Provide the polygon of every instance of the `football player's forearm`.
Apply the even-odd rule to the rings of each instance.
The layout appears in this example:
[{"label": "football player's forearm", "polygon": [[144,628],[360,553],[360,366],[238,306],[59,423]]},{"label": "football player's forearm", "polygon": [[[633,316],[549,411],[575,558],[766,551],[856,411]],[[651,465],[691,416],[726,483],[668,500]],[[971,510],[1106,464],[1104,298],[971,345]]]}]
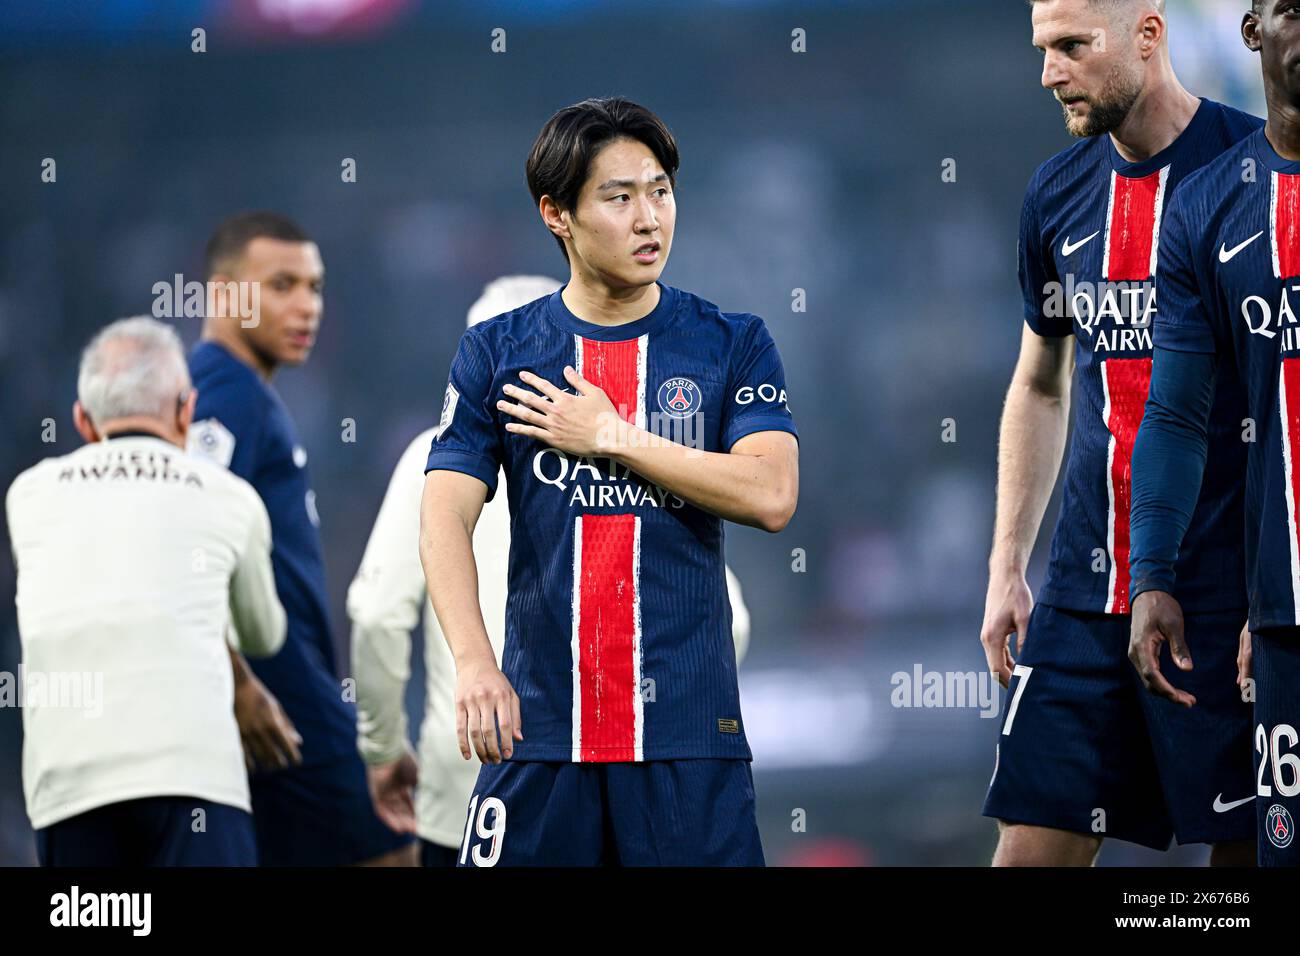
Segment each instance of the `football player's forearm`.
[{"label": "football player's forearm", "polygon": [[1133,450],[1130,569],[1130,600],[1149,590],[1173,593],[1174,566],[1198,498],[1208,451],[1208,423],[1213,402],[1216,376],[1215,356],[1207,354],[1177,352],[1156,348],[1148,400]]},{"label": "football player's forearm", "polygon": [[472,533],[461,517],[449,509],[424,509],[421,522],[420,554],[428,591],[438,621],[458,669],[464,662],[485,656],[495,661],[495,657],[483,620],[479,601],[477,569],[472,547]]},{"label": "football player's forearm", "polygon": [[774,532],[781,530],[792,516],[797,495],[797,477],[793,487],[789,487],[788,464],[773,457],[747,454],[703,452],[629,425],[618,448],[610,453],[610,457],[684,500],[724,519]]},{"label": "football player's forearm", "polygon": [[990,570],[1023,573],[1027,563],[1058,474],[1068,429],[1069,392],[1062,396],[1047,395],[1018,380],[1013,380],[1004,408],[1000,429],[995,532],[990,561]]},{"label": "football player's forearm", "polygon": [[410,648],[409,632],[384,626],[353,623],[351,660],[356,687],[359,750],[366,763],[386,763],[401,757],[407,742],[407,724],[403,704],[404,693],[409,674],[408,660]]}]

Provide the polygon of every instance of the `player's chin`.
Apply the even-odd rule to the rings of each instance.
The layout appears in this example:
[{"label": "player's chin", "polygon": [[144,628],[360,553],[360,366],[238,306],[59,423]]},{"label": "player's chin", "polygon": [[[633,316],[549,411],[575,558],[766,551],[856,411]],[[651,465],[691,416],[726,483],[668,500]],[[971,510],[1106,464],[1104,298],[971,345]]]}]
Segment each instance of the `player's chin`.
[{"label": "player's chin", "polygon": [[1090,114],[1071,114],[1067,112],[1066,117],[1067,133],[1076,138],[1089,138],[1095,134]]},{"label": "player's chin", "polygon": [[303,346],[287,345],[281,351],[278,364],[292,367],[304,364],[308,359],[312,350],[312,345]]},{"label": "player's chin", "polygon": [[667,259],[666,250],[660,250],[653,262],[643,263],[633,258],[630,269],[626,270],[625,278],[632,284],[647,285],[658,280],[664,270]]}]

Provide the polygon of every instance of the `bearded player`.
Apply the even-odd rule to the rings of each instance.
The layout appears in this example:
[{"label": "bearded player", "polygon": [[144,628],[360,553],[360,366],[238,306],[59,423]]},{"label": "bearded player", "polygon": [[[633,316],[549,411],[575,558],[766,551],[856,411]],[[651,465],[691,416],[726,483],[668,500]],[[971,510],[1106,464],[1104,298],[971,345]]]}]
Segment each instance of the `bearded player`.
[{"label": "bearded player", "polygon": [[[797,443],[777,347],[757,315],[730,312],[659,281],[674,238],[678,145],[662,121],[643,106],[614,98],[588,100],[561,110],[544,125],[525,164],[532,198],[570,265],[569,282],[558,292],[470,329],[461,339],[427,465],[420,546],[431,599],[456,664],[456,707],[462,756],[476,752],[483,765],[467,810],[461,865],[762,865],[745,723],[740,708],[723,558],[723,519],[778,533],[791,519],[797,501]],[[504,664],[499,669],[482,620],[471,537],[484,502],[496,493],[498,468],[505,468],[511,535]]]},{"label": "bearded player", "polygon": [[[1179,558],[1177,591],[1188,611],[1187,627],[1204,649],[1197,671],[1183,676],[1198,705],[1188,709],[1145,693],[1128,659],[1130,461],[1149,386],[1156,298],[1153,288],[1164,211],[1176,184],[1259,127],[1258,119],[1186,92],[1171,69],[1162,0],[1037,0],[1032,4],[1033,44],[1044,54],[1042,82],[1063,107],[1068,131],[1082,140],[1038,167],[1026,192],[1020,228],[1019,269],[1025,307],[1020,355],[1003,414],[999,452],[997,516],[982,637],[990,669],[1010,691],[984,814],[1000,820],[994,865],[1089,865],[1106,836],[1164,850],[1175,835],[1180,843],[1211,843],[1214,863],[1248,862],[1253,857],[1248,708],[1236,686],[1236,657],[1247,606],[1241,552],[1244,400],[1234,375],[1220,377],[1208,437],[1214,450],[1185,548]],[[1072,375],[1076,400],[1063,497],[1046,580],[1035,606],[1024,572],[1058,471],[1066,438]],[[1008,645],[1017,633],[1017,659]]]}]

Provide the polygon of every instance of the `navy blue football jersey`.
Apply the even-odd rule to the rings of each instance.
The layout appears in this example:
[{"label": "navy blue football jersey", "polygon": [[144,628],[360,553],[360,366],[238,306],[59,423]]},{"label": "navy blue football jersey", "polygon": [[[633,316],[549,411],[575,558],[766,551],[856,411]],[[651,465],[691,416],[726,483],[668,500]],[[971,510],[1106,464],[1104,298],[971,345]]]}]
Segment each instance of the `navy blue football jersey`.
[{"label": "navy blue football jersey", "polygon": [[565,389],[563,367],[569,364],[605,391],[624,420],[704,452],[727,452],[737,440],[753,432],[777,430],[794,433],[780,356],[761,318],[721,311],[710,302],[660,283],[660,301],[647,316],[612,328],[586,322],[571,314],[559,292],[467,330],[453,362],[440,421],[428,459],[428,470],[455,470],[480,478],[494,495],[499,467],[505,468],[511,530],[503,669],[520,697],[523,739],[512,759],[552,761],[630,761],[702,757],[750,758],[740,709],[723,558],[723,521],[604,457],[575,457],[504,428],[513,419],[495,409],[505,383],[520,385],[519,372],[526,369]]},{"label": "navy blue football jersey", "polygon": [[[1043,164],[1031,179],[1024,202],[1020,227],[1019,266],[1027,325],[1040,336],[1076,336],[1071,438],[1060,513],[1053,538],[1048,574],[1038,599],[1051,605],[1078,610],[1128,614],[1131,454],[1148,393],[1152,356],[1152,321],[1157,315],[1156,273],[1167,201],[1181,181],[1260,127],[1263,121],[1204,98],[1189,125],[1165,150],[1139,163],[1125,162],[1107,134],[1074,145]],[[1244,396],[1234,374],[1221,376],[1211,419],[1210,458],[1197,507],[1176,568],[1178,596],[1186,610],[1204,611],[1246,607],[1245,578],[1241,553]]]},{"label": "navy blue football jersey", "polygon": [[275,657],[249,660],[249,666],[280,702],[303,739],[303,763],[310,766],[355,751],[355,710],[345,701],[336,675],[317,511],[306,465],[307,457],[288,412],[275,390],[251,369],[216,342],[203,341],[191,353],[189,365],[198,400],[188,449],[220,462],[253,486],[264,502],[272,524],[272,561],[277,592],[287,616],[287,640]]},{"label": "navy blue football jersey", "polygon": [[[1261,129],[1187,181],[1174,196],[1162,250],[1160,283],[1161,311],[1156,330],[1156,345],[1166,349],[1219,354],[1233,359],[1218,365],[1234,367],[1245,388],[1252,434],[1247,433],[1248,465],[1246,483],[1245,555],[1251,602],[1251,630],[1300,625],[1300,539],[1297,516],[1300,487],[1294,461],[1300,445],[1300,194],[1300,164],[1279,158]],[[1211,447],[1207,472],[1215,467],[1215,456],[1225,450]]]}]

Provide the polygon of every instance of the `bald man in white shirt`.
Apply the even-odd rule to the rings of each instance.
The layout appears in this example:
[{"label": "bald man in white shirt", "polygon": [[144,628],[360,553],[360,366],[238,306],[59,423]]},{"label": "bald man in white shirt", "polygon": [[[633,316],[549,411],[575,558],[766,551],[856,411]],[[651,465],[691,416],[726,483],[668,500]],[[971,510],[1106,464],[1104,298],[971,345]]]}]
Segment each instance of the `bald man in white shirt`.
[{"label": "bald man in white shirt", "polygon": [[[425,482],[424,470],[436,428],[421,433],[410,444],[396,465],[360,567],[348,593],[348,612],[352,622],[352,661],[357,693],[359,749],[365,762],[377,813],[392,830],[418,833],[424,866],[455,866],[480,763],[462,757],[457,739],[454,699],[456,673],[452,656],[428,600],[418,549],[421,499]],[[506,494],[484,504],[473,538],[483,619],[499,663],[504,641],[510,525]],[[472,326],[554,292],[562,283],[547,276],[505,276],[488,284],[469,312],[466,325]],[[410,634],[424,612],[426,699],[417,760],[409,745],[403,700],[410,669]],[[728,567],[726,575],[733,616],[733,636],[738,662],[748,646],[749,618],[736,577]]]},{"label": "bald man in white shirt", "polygon": [[259,497],[245,481],[183,451],[196,400],[179,339],[170,327],[145,316],[113,322],[92,340],[82,358],[73,420],[88,444],[70,454],[46,459],[18,476],[8,491],[6,509],[18,575],[16,601],[23,659],[24,791],[42,866],[257,865],[244,753],[233,709],[234,684],[228,643],[251,657],[274,655],[285,639],[285,615],[274,590],[269,519]]}]

